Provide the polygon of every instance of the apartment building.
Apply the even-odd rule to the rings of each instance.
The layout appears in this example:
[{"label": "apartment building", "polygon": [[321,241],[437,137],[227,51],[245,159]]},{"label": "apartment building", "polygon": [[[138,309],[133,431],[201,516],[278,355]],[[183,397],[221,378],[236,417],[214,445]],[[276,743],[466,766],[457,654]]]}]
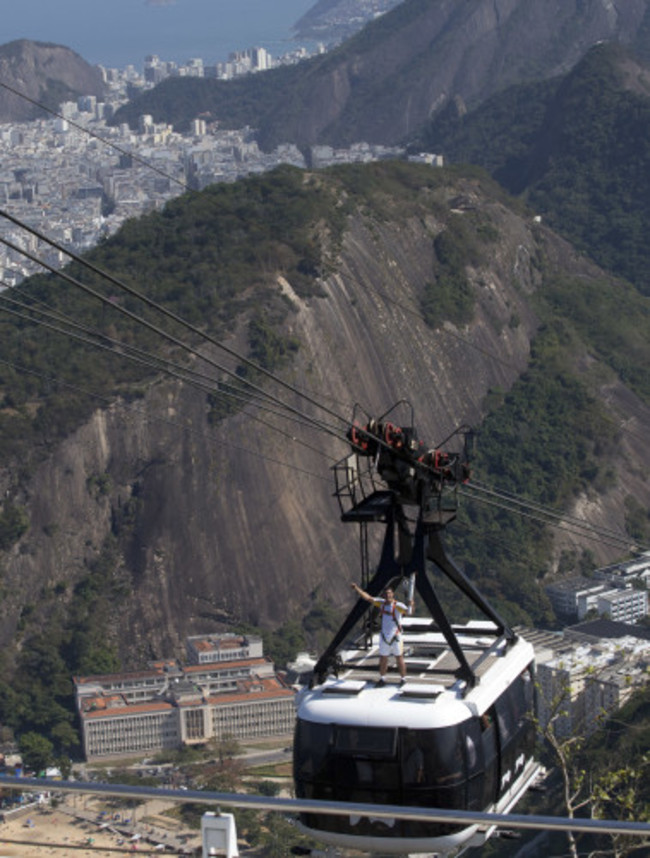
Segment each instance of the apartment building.
[{"label": "apartment building", "polygon": [[618,709],[650,679],[650,641],[629,635],[614,640],[596,639],[574,639],[564,636],[547,636],[538,643],[532,641],[536,651],[536,671],[538,687],[538,714],[543,727],[552,720],[555,733],[560,739],[575,733],[588,734],[596,730],[606,715]]},{"label": "apartment building", "polygon": [[626,583],[637,583],[641,582],[647,586],[650,582],[650,552],[644,552],[635,559],[600,568],[594,571],[594,578],[607,581],[610,585],[619,586]]},{"label": "apartment building", "polygon": [[636,623],[648,614],[648,591],[637,589],[628,583],[623,589],[617,587],[599,594],[597,602],[597,610],[600,615],[605,615],[615,621],[630,623]]},{"label": "apartment building", "polygon": [[648,614],[648,597],[644,578],[637,575],[628,575],[620,571],[620,567],[616,567],[619,571],[607,574],[602,570],[597,570],[592,580],[581,577],[571,577],[560,580],[545,588],[557,616],[562,619],[575,618],[582,620],[592,611],[616,621],[635,623]]}]

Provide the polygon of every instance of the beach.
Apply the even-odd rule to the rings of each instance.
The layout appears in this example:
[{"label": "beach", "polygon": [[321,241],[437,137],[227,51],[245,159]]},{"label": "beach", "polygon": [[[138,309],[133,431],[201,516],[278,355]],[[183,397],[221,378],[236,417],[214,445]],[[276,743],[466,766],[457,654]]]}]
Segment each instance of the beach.
[{"label": "beach", "polygon": [[118,811],[109,802],[75,796],[64,798],[55,809],[44,805],[29,808],[16,814],[5,814],[5,821],[0,823],[0,858],[63,858],[68,855],[78,858],[112,858],[125,854],[164,854],[168,855],[201,854],[201,832],[182,828],[175,820],[165,816],[165,811],[172,807],[172,803],[156,799],[140,805],[128,815]]}]

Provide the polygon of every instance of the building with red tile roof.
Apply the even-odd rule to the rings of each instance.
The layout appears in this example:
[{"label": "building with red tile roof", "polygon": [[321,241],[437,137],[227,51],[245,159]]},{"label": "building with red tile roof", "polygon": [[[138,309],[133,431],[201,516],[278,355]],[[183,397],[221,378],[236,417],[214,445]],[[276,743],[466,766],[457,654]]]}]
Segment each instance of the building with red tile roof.
[{"label": "building with red tile roof", "polygon": [[126,673],[74,678],[85,756],[89,760],[141,755],[231,737],[239,740],[292,733],[295,718],[294,693],[275,673],[273,663],[263,655],[260,647],[246,647],[242,636],[224,635],[226,645],[221,647],[217,635],[210,635],[203,646],[200,638],[191,638],[193,652],[219,652],[219,659],[196,660],[185,666],[169,661],[159,662],[147,670]]}]

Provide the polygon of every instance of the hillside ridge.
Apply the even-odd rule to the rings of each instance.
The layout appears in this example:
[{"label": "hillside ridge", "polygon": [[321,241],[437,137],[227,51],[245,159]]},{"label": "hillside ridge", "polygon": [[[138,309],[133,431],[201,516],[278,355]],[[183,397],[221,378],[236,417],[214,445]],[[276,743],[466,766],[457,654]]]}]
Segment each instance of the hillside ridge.
[{"label": "hillside ridge", "polygon": [[293,66],[233,82],[205,81],[166,81],[120,110],[114,121],[135,123],[139,114],[151,114],[158,120],[183,127],[201,112],[229,125],[245,124],[257,129],[260,145],[269,151],[287,141],[306,148],[319,142],[343,147],[358,141],[390,145],[406,142],[439,110],[460,96],[471,108],[511,84],[554,77],[568,71],[593,44],[602,40],[617,41],[641,51],[648,47],[648,0],[623,0],[615,5],[602,0],[585,3],[569,0],[557,6],[530,0],[479,0],[468,5],[448,0],[405,0],[331,52]]},{"label": "hillside ridge", "polygon": [[[69,48],[60,45],[23,39],[0,45],[0,79],[8,86],[19,91],[29,98],[53,110],[59,110],[61,102],[75,99],[82,95],[95,95],[100,99],[104,92],[104,83],[99,69],[89,64]],[[43,112],[39,107],[20,97],[13,94],[6,88],[0,88],[0,123],[29,121],[43,116]]]}]

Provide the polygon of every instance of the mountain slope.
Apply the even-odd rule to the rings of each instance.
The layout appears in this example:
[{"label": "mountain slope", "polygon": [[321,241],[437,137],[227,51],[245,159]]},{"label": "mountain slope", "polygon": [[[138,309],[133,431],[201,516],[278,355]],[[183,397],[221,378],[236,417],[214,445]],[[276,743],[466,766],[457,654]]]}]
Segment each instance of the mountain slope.
[{"label": "mountain slope", "polygon": [[[34,100],[52,109],[58,110],[61,102],[67,100],[74,100],[81,95],[94,95],[101,98],[104,90],[104,84],[99,70],[86,62],[68,47],[22,39],[0,46],[0,81]],[[42,117],[44,112],[23,98],[14,95],[5,88],[0,88],[0,122],[20,122]]]},{"label": "mountain slope", "polygon": [[458,95],[471,107],[511,84],[552,77],[570,69],[595,42],[605,39],[636,45],[645,44],[649,0],[622,0],[615,6],[607,0],[583,3],[578,0],[550,4],[529,0],[478,0],[469,4],[450,0],[406,0],[332,52],[295,66],[231,83],[210,81],[167,81],[119,111],[114,121],[134,123],[141,113],[153,114],[156,120],[182,125],[204,111],[227,124],[247,124],[258,129],[260,144],[269,150],[286,140],[305,147],[318,142],[342,146],[360,140],[394,145],[410,137],[436,112]]},{"label": "mountain slope", "polygon": [[[439,445],[464,423],[480,428],[472,481],[553,506],[639,541],[650,541],[647,431],[650,424],[650,320],[645,299],[624,283],[615,282],[512,201],[485,174],[392,162],[306,173],[288,168],[177,199],[161,212],[130,223],[91,254],[93,261],[282,377],[288,387],[250,373],[250,367],[169,322],[171,331],[194,344],[191,357],[121,317],[115,306],[142,313],[140,303],[76,265],[71,273],[106,294],[106,304],[94,304],[57,277],[31,278],[11,296],[62,312],[121,345],[106,353],[5,312],[0,318],[0,450],[2,454],[0,526],[0,723],[52,736],[58,747],[70,733],[70,676],[141,666],[147,659],[182,654],[185,636],[249,624],[276,629],[286,622],[303,632],[325,614],[349,605],[349,581],[358,577],[358,533],[341,521],[330,467],[350,450],[343,436],[354,413],[380,416],[402,399],[394,420],[413,421],[424,444]],[[583,566],[589,557],[604,563],[625,552],[626,538],[612,546],[569,531],[550,534],[538,523],[463,497],[461,516],[447,534],[459,560],[508,620],[546,626],[551,619],[542,584],[558,567]],[[243,377],[285,402],[259,404],[259,391],[241,401]],[[123,354],[133,344],[146,365],[123,363]],[[173,360],[173,374],[160,372],[152,354]],[[235,371],[236,383],[201,354]]]},{"label": "mountain slope", "polygon": [[433,122],[417,143],[443,151],[450,161],[468,161],[485,167],[512,193],[525,195],[529,203],[550,223],[602,265],[632,281],[643,294],[650,295],[650,251],[644,236],[650,213],[650,67],[639,63],[629,52],[616,45],[598,45],[568,74],[549,82],[511,88],[462,117],[449,115]]}]

